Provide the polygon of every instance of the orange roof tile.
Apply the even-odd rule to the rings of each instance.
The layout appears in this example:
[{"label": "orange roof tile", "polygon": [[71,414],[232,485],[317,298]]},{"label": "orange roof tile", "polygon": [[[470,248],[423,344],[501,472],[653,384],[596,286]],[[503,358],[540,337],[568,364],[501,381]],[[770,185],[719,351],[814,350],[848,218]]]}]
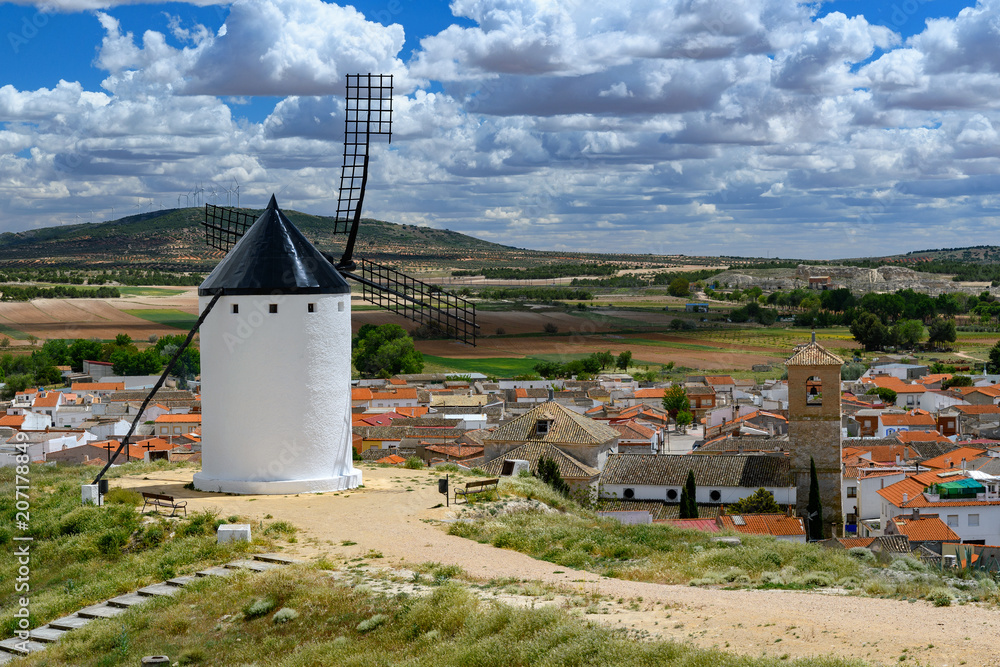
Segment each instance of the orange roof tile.
[{"label": "orange roof tile", "polygon": [[847,549],[858,547],[868,548],[876,538],[872,537],[865,537],[863,538],[837,538],[837,541]]},{"label": "orange roof tile", "polygon": [[522,398],[527,398],[528,394],[526,388],[515,388],[515,397],[519,399]]},{"label": "orange roof tile", "polygon": [[921,384],[927,385],[945,381],[952,378],[952,374],[945,373],[943,374],[931,374],[921,377],[915,381]]},{"label": "orange roof tile", "polygon": [[37,395],[33,402],[32,407],[39,408],[44,408],[57,407],[61,396],[60,392],[51,391],[44,394]]},{"label": "orange roof tile", "polygon": [[662,399],[664,396],[665,388],[644,388],[635,390],[634,393],[635,398],[658,398]]},{"label": "orange roof tile", "polygon": [[940,541],[957,542],[962,539],[938,517],[922,517],[916,520],[898,515],[890,520],[900,534],[907,536],[912,541]]},{"label": "orange roof tile", "polygon": [[718,385],[735,384],[734,380],[731,376],[725,375],[723,376],[706,376],[705,379],[706,384],[711,385]]},{"label": "orange roof tile", "polygon": [[[717,520],[724,529],[728,529],[743,533],[751,534],[781,536],[806,535],[802,517],[790,517],[783,514],[744,514],[742,515],[720,515]],[[742,526],[735,520],[736,516],[742,518]]]},{"label": "orange roof tile", "polygon": [[404,386],[407,384],[406,380],[399,378],[393,377],[388,380],[388,383],[392,385],[399,385]]},{"label": "orange roof tile", "polygon": [[159,416],[155,419],[155,423],[201,423],[202,414],[194,413],[192,414],[164,414]]},{"label": "orange roof tile", "polygon": [[393,465],[397,465],[405,462],[406,459],[398,455],[394,454],[383,458],[376,461],[376,463],[381,463]]},{"label": "orange roof tile", "polygon": [[936,426],[936,422],[933,417],[927,414],[911,414],[889,413],[884,413],[878,416],[884,426]]},{"label": "orange roof tile", "polygon": [[964,460],[968,462],[986,455],[986,450],[966,447],[962,447],[946,453],[923,462],[921,465],[928,468],[932,468],[936,470],[942,470],[956,468],[961,468],[961,462]]},{"label": "orange roof tile", "polygon": [[950,440],[936,431],[900,431],[893,434],[896,439],[903,443],[920,442],[950,442]]},{"label": "orange roof tile", "polygon": [[392,392],[372,392],[372,400],[400,400],[417,399],[417,392],[416,388],[401,388]]},{"label": "orange roof tile", "polygon": [[[946,478],[940,478],[939,471],[935,470],[914,475],[881,489],[876,490],[878,494],[897,507],[904,508],[929,508],[1000,505],[1000,500],[993,501],[965,499],[933,502],[927,500],[923,494],[924,489],[936,483],[955,480],[963,477],[961,471],[957,470],[954,476]],[[902,500],[905,493],[906,501]]]},{"label": "orange roof tile", "polygon": [[89,383],[79,382],[74,382],[70,388],[74,391],[124,391],[125,388],[124,383],[102,382],[93,382]]},{"label": "orange roof tile", "polygon": [[0,426],[5,427],[9,427],[17,429],[20,429],[23,424],[25,417],[24,415],[4,415],[0,417]]},{"label": "orange roof tile", "polygon": [[371,390],[365,387],[360,388],[352,388],[351,393],[351,400],[356,401],[371,400],[372,396]]},{"label": "orange roof tile", "polygon": [[991,404],[987,405],[957,405],[953,406],[955,409],[964,414],[974,415],[983,414],[1000,414],[1000,406]]},{"label": "orange roof tile", "polygon": [[397,407],[393,408],[393,411],[406,417],[420,417],[425,415],[429,412],[429,408],[425,406],[413,406],[409,407]]}]

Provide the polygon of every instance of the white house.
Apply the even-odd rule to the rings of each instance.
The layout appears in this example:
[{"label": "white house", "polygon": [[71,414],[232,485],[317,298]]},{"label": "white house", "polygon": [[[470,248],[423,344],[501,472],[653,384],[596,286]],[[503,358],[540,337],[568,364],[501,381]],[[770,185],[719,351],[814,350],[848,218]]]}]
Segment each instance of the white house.
[{"label": "white house", "polygon": [[[935,514],[967,543],[982,544],[1000,544],[1000,495],[997,482],[975,482],[966,471],[956,469],[942,472],[934,471],[919,473],[877,491],[882,500],[880,518],[883,526],[893,517],[923,512]],[[962,497],[960,488],[958,495],[950,495],[955,489],[944,490],[948,487],[963,487],[968,486],[966,497]]]},{"label": "white house", "polygon": [[700,504],[729,504],[751,495],[760,488],[764,488],[774,496],[776,502],[783,505],[794,505],[796,501],[796,486],[787,457],[767,455],[674,455],[610,454],[607,459],[600,481],[600,497],[630,500],[655,500],[671,503],[678,503],[690,470],[694,473],[697,492],[696,502]]}]

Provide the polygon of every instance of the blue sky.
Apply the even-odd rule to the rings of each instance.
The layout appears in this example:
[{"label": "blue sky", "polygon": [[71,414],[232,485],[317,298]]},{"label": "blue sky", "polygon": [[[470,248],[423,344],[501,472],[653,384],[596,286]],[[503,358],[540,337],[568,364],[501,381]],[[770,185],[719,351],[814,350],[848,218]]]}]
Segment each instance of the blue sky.
[{"label": "blue sky", "polygon": [[375,150],[366,214],[393,221],[447,228],[503,243],[531,248],[814,258],[852,257],[991,242],[1000,225],[1000,0],[794,3],[787,0],[453,0],[383,0],[340,5],[314,0],[239,0],[234,3],[147,3],[130,0],[22,0],[0,4],[0,199],[8,213],[0,231],[70,223],[171,205],[199,186],[217,203],[239,181],[242,203],[264,203],[271,191],[281,191],[282,205],[325,215],[335,211],[342,136],[343,75],[363,70],[396,75],[396,132],[392,144]]}]

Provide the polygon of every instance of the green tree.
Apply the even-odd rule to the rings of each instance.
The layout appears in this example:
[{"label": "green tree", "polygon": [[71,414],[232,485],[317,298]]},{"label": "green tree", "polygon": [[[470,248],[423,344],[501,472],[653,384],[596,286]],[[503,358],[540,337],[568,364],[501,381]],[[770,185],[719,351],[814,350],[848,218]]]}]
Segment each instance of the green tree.
[{"label": "green tree", "polygon": [[854,319],[849,328],[851,333],[857,342],[864,346],[866,351],[871,351],[881,349],[888,335],[887,327],[882,323],[878,316],[870,312],[864,312]]},{"label": "green tree", "polygon": [[696,485],[693,471],[689,469],[689,473],[684,488],[682,489],[679,510],[681,519],[685,519],[698,518],[698,510],[696,498]]},{"label": "green tree", "polygon": [[994,374],[1000,373],[1000,341],[990,349],[989,356],[989,361],[986,367],[987,373]]},{"label": "green tree", "polygon": [[941,389],[947,389],[953,387],[969,387],[973,386],[973,382],[972,377],[965,375],[956,375],[951,378],[942,382]]},{"label": "green tree", "polygon": [[93,340],[77,339],[69,346],[70,362],[74,371],[82,372],[83,368],[83,360],[96,361],[101,360],[102,350],[102,344],[98,341]]},{"label": "green tree", "polygon": [[690,283],[686,278],[678,277],[671,281],[668,287],[668,294],[677,297],[688,297],[690,293]]},{"label": "green tree", "polygon": [[823,527],[822,506],[817,473],[814,459],[810,456],[810,478],[809,497],[807,507],[807,516],[806,518],[808,539],[811,541],[823,539]]},{"label": "green tree", "polygon": [[728,514],[760,514],[781,513],[782,509],[776,502],[772,493],[763,488],[759,488],[755,493],[729,505],[726,509]]},{"label": "green tree", "polygon": [[561,376],[563,367],[559,362],[553,361],[544,361],[544,360],[537,363],[533,366],[533,369],[537,374],[546,379],[550,379]]},{"label": "green tree", "polygon": [[617,358],[616,365],[617,368],[623,371],[627,371],[628,368],[631,363],[632,359],[632,352],[627,350],[620,353]]},{"label": "green tree", "polygon": [[667,411],[672,419],[676,422],[678,414],[682,411],[687,411],[690,405],[690,401],[683,387],[678,384],[667,389],[662,400],[662,405],[665,411]]},{"label": "green tree", "polygon": [[841,376],[842,380],[856,380],[862,376],[867,369],[864,364],[855,362],[849,362],[842,365]]},{"label": "green tree", "polygon": [[934,345],[945,343],[954,343],[957,339],[957,334],[956,325],[954,319],[950,318],[935,317],[928,326],[928,342]]},{"label": "green tree", "polygon": [[890,337],[896,345],[912,348],[924,338],[924,327],[922,321],[911,319],[897,321],[891,328],[890,333]]},{"label": "green tree", "polygon": [[675,422],[678,427],[683,430],[688,426],[693,423],[693,416],[691,412],[687,410],[682,410],[676,415]]},{"label": "green tree", "polygon": [[599,368],[593,372],[599,371],[611,366],[615,363],[615,357],[609,350],[604,352],[597,352],[592,355],[597,363],[599,364]]},{"label": "green tree", "polygon": [[367,324],[362,326],[352,342],[353,349],[352,360],[359,373],[367,377],[388,377],[401,373],[421,373],[424,365],[422,354],[415,349],[413,340],[401,326],[394,324],[387,324],[378,326]]},{"label": "green tree", "polygon": [[558,464],[554,460],[543,455],[538,461],[536,476],[543,482],[549,485],[556,491],[564,496],[568,496],[570,492],[569,486],[561,476]]},{"label": "green tree", "polygon": [[875,395],[879,396],[883,403],[890,404],[895,404],[898,395],[896,391],[886,387],[873,387],[866,392],[866,395]]}]

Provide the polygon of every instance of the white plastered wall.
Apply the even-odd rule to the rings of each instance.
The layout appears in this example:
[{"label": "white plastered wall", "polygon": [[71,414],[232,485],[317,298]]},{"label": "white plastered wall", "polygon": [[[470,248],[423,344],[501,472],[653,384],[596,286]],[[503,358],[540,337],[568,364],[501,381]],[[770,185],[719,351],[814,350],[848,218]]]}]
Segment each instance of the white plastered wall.
[{"label": "white plastered wall", "polygon": [[[202,471],[193,477],[198,490],[248,494],[277,494],[342,490],[361,485],[361,472],[352,466],[350,409],[351,339],[349,294],[222,296],[201,327],[202,409]],[[206,307],[211,297],[200,297],[200,310]],[[314,304],[314,312],[309,313],[308,304]],[[273,303],[278,313],[269,312]]]}]

